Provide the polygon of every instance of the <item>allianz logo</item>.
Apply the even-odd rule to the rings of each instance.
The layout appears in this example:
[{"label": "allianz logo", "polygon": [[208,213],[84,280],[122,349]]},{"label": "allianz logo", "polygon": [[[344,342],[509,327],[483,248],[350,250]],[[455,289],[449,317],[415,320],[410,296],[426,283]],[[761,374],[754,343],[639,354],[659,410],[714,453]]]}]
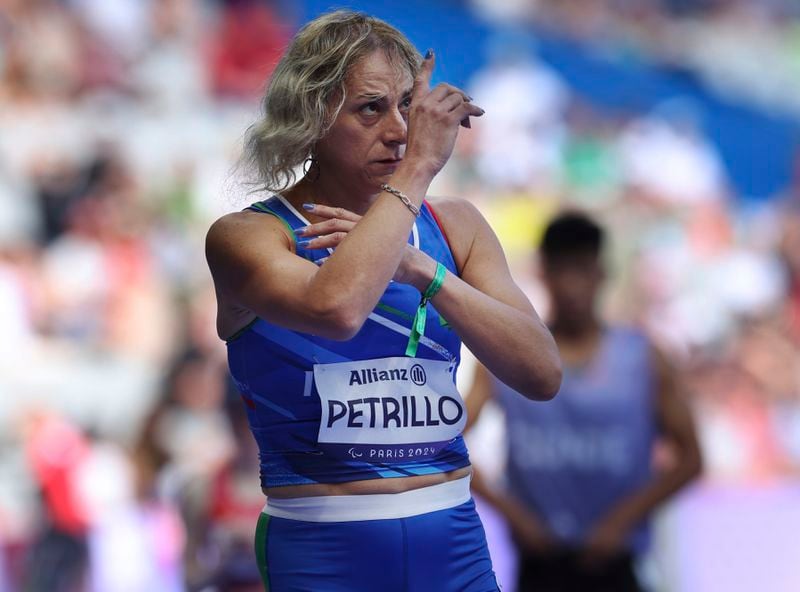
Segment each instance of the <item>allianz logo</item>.
[{"label": "allianz logo", "polygon": [[349,386],[370,384],[379,382],[396,381],[410,381],[419,386],[426,384],[427,378],[424,368],[419,364],[415,364],[409,369],[403,368],[399,369],[379,370],[376,368],[365,368],[358,370],[350,370]]}]

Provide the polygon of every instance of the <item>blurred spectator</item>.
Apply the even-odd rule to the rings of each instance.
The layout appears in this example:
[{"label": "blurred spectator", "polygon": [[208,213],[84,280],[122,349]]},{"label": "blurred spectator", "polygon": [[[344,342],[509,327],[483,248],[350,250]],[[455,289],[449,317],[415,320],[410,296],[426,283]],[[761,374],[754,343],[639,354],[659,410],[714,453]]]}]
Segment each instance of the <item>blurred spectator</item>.
[{"label": "blurred spectator", "polygon": [[475,101],[493,115],[491,125],[482,125],[476,121],[477,145],[476,165],[484,183],[498,188],[540,186],[557,177],[561,142],[563,138],[561,119],[566,102],[566,95],[563,84],[555,73],[541,63],[533,59],[531,38],[522,33],[504,35],[491,40],[488,47],[489,59],[487,66],[470,82],[470,91]]},{"label": "blurred spectator", "polygon": [[[673,370],[642,334],[630,328],[606,325],[597,314],[596,301],[604,276],[602,259],[603,230],[582,214],[568,213],[556,217],[546,229],[540,250],[545,284],[551,299],[550,327],[562,356],[565,377],[555,400],[541,404],[524,399],[479,367],[467,400],[470,426],[476,420],[484,403],[491,398],[504,410],[506,427],[507,481],[504,489],[491,488],[479,473],[473,477],[473,488],[505,516],[519,551],[518,591],[579,592],[634,592],[642,589],[635,574],[635,559],[646,551],[649,541],[648,518],[653,511],[699,474],[701,461],[693,421]],[[652,470],[654,447],[657,435],[670,449],[670,464]]]},{"label": "blurred spectator", "polygon": [[212,526],[209,536],[209,542],[216,551],[216,567],[208,578],[208,583],[230,592],[260,592],[264,585],[257,565],[253,542],[253,522],[261,512],[264,504],[264,498],[256,485],[259,462],[257,445],[250,434],[245,407],[241,396],[229,379],[225,407],[236,443],[236,453],[213,477],[209,502],[209,516]]},{"label": "blurred spectator", "polygon": [[270,3],[257,0],[228,0],[222,3],[222,14],[219,21],[219,28],[211,48],[211,73],[214,91],[223,98],[244,99],[252,99],[256,98],[287,44],[290,36],[276,17]]},{"label": "blurred spectator", "polygon": [[185,541],[185,532],[176,506],[168,499],[154,491],[148,491],[145,483],[146,475],[137,474],[137,468],[126,451],[113,442],[97,441],[92,448],[92,453],[81,474],[85,498],[89,500],[92,508],[92,524],[88,537],[89,557],[88,589],[93,592],[137,592],[143,590],[157,590],[167,592],[179,592],[184,589],[182,560]]},{"label": "blurred spectator", "polygon": [[80,20],[89,35],[102,43],[104,47],[116,53],[118,58],[128,62],[138,57],[146,48],[150,26],[149,17],[154,5],[159,4],[158,0],[66,0],[72,11]]},{"label": "blurred spectator", "polygon": [[620,123],[611,114],[601,113],[585,102],[576,99],[572,101],[566,115],[566,122],[569,132],[564,142],[562,157],[563,174],[566,191],[577,201],[589,207],[597,207],[619,199],[623,180],[623,165],[617,140]]},{"label": "blurred spectator", "polygon": [[679,204],[695,205],[725,198],[725,184],[722,164],[711,146],[701,135],[690,111],[686,112],[686,106],[662,107],[661,116],[654,116],[633,122],[623,134],[620,141],[620,149],[626,181],[638,191],[657,200],[664,200]]},{"label": "blurred spectator", "polygon": [[47,413],[41,413],[30,416],[27,437],[27,451],[30,465],[42,494],[45,512],[39,533],[32,547],[26,571],[25,589],[34,592],[72,592],[81,588],[86,577],[88,561],[87,534],[90,522],[90,510],[80,488],[80,474],[90,454],[89,443],[79,430],[57,416]]},{"label": "blurred spectator", "polygon": [[787,302],[787,315],[795,343],[800,345],[800,195],[797,195],[792,209],[786,213],[783,222],[783,231],[780,246],[780,254],[783,260],[789,280],[789,288]]},{"label": "blurred spectator", "polygon": [[147,419],[137,447],[137,456],[143,474],[179,507],[186,530],[185,564],[187,581],[195,585],[205,580],[216,567],[218,550],[211,545],[212,517],[214,483],[217,476],[236,454],[235,443],[230,423],[223,406],[226,389],[224,361],[217,356],[190,348],[182,353],[174,362],[166,377],[162,400]]}]

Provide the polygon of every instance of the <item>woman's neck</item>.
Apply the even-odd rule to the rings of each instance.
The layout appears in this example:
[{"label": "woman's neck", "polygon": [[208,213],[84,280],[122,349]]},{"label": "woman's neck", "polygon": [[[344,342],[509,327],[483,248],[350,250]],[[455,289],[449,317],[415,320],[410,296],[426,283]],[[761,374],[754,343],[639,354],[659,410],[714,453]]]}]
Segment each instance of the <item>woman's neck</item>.
[{"label": "woman's neck", "polygon": [[312,180],[307,176],[286,192],[286,197],[297,206],[303,203],[312,203],[343,208],[363,216],[379,194],[361,191],[320,175]]}]

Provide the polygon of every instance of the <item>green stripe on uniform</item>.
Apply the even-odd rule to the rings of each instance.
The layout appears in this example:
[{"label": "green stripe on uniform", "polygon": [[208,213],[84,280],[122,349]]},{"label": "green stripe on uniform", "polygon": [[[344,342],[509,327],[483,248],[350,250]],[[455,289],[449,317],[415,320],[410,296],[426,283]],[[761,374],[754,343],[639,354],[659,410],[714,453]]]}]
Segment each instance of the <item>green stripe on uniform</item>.
[{"label": "green stripe on uniform", "polygon": [[[387,305],[380,302],[376,306],[377,309],[383,310],[404,319],[409,321],[413,321],[414,316],[396,308]],[[439,325],[446,328],[450,328],[450,324],[444,317],[440,315],[439,320]]]},{"label": "green stripe on uniform", "polygon": [[412,321],[414,319],[413,315],[407,313],[403,311],[380,302],[375,307],[395,315],[406,320]]},{"label": "green stripe on uniform", "polygon": [[252,204],[251,203],[251,207],[261,212],[272,215],[282,222],[288,231],[290,237],[296,246],[296,236],[294,230],[291,226],[283,217],[261,202],[257,202]]},{"label": "green stripe on uniform", "polygon": [[264,585],[265,592],[269,592],[270,588],[267,566],[266,551],[268,528],[270,518],[266,513],[261,513],[258,519],[255,536],[255,549],[257,565]]}]

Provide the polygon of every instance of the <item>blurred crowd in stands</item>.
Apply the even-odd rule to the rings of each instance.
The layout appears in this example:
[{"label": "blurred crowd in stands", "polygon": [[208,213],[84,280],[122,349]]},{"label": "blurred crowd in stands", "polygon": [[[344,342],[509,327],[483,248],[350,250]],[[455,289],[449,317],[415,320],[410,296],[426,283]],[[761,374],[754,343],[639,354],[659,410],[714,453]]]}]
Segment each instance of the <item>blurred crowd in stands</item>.
[{"label": "blurred crowd in stands", "polygon": [[[203,254],[204,233],[213,218],[251,202],[233,169],[243,131],[254,117],[264,80],[297,26],[291,3],[250,0],[0,0],[0,388],[0,591],[259,590],[252,548],[254,521],[263,502],[258,484],[256,451],[245,424],[241,400],[227,379],[224,344],[215,335],[213,293]],[[488,113],[459,139],[456,152],[430,192],[459,195],[478,203],[500,236],[516,273],[540,309],[547,310],[535,277],[535,243],[550,214],[567,204],[589,210],[610,229],[613,277],[605,305],[613,318],[645,327],[679,365],[699,421],[707,468],[705,479],[743,482],[796,478],[800,470],[800,181],[768,199],[748,200],[732,191],[724,163],[696,124],[691,105],[671,101],[648,113],[609,114],[582,100],[533,53],[499,48],[470,82],[468,91]],[[611,0],[588,2],[557,0],[473,1],[473,8],[490,22],[512,19],[599,40],[650,59],[696,70],[709,84],[757,106],[800,114],[799,20],[794,3],[763,0]]]},{"label": "blurred crowd in stands", "polygon": [[768,108],[785,109],[796,114],[800,112],[800,63],[795,53],[799,42],[797,18],[800,14],[800,5],[782,0],[600,0],[589,2],[578,0],[506,0],[500,3],[489,0],[471,0],[487,19],[508,23],[532,23],[566,32],[578,40],[601,41],[609,53],[627,54],[691,69],[699,74],[711,85],[723,91],[743,96]]}]

